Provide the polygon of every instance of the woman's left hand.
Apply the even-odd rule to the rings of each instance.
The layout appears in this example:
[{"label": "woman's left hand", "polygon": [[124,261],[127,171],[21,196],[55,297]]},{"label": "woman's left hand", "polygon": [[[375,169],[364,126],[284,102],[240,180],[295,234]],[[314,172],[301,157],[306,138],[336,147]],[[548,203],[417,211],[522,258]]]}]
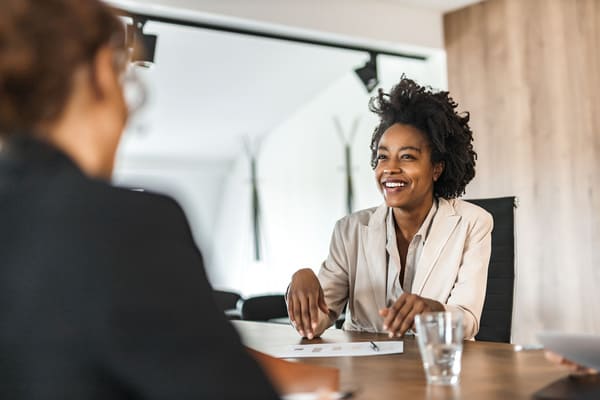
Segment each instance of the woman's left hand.
[{"label": "woman's left hand", "polygon": [[572,375],[577,376],[598,375],[599,371],[575,363],[567,359],[560,355],[550,351],[545,352],[546,359],[556,364],[567,367]]},{"label": "woman's left hand", "polygon": [[389,332],[389,337],[402,336],[407,330],[413,326],[415,316],[423,312],[445,311],[444,306],[440,303],[434,300],[422,297],[415,294],[403,293],[391,307],[386,308],[379,310],[379,314],[384,317],[383,328]]}]

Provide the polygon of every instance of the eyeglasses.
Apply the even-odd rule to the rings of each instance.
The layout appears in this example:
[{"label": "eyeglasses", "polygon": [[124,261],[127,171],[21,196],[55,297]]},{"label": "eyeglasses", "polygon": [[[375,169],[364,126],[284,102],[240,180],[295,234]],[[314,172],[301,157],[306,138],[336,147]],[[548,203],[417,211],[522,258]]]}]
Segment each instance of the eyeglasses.
[{"label": "eyeglasses", "polygon": [[129,64],[121,78],[121,83],[130,116],[143,108],[147,100],[147,90],[145,85],[140,78],[136,71],[136,68],[134,64]]},{"label": "eyeglasses", "polygon": [[147,97],[147,91],[144,84],[136,72],[135,65],[131,61],[130,53],[128,49],[115,49],[113,53],[114,60],[113,61],[115,70],[119,75],[120,81],[130,116],[140,110],[145,105]]}]

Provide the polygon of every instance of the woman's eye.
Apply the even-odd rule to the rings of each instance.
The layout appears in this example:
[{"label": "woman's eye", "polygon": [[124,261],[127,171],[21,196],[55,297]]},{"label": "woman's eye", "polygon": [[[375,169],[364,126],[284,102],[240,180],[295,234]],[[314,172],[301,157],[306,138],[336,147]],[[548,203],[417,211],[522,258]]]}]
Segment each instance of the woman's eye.
[{"label": "woman's eye", "polygon": [[416,158],[412,155],[410,154],[403,154],[400,159],[411,160]]},{"label": "woman's eye", "polygon": [[377,156],[377,160],[383,160],[387,158],[387,156],[382,154],[378,155]]}]

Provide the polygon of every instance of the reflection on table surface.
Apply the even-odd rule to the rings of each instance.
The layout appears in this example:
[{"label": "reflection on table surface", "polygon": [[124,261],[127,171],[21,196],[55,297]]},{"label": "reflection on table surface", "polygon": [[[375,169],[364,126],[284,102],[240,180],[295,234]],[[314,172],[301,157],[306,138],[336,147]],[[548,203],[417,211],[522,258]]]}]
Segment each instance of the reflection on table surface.
[{"label": "reflection on table surface", "polygon": [[[530,399],[533,393],[555,380],[565,376],[566,372],[546,361],[542,350],[522,351],[516,352],[512,344],[485,342],[464,342],[461,378],[460,384],[450,387],[427,385],[416,340],[412,335],[404,338],[404,354],[361,357],[307,358],[299,361],[305,363],[339,368],[341,389],[355,391],[355,398],[360,399],[424,398],[431,399]],[[387,340],[387,335],[357,332],[348,332],[332,329],[326,331],[321,338],[310,341],[301,339],[291,326],[278,324],[244,321],[232,321],[246,345],[261,352],[271,354],[286,345],[297,344],[356,341]]]}]

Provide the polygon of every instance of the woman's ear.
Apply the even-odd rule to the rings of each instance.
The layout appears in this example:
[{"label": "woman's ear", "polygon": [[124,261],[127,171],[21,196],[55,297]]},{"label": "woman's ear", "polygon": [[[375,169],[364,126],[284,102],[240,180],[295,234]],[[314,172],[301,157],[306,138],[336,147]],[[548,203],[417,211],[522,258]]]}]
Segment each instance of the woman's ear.
[{"label": "woman's ear", "polygon": [[433,179],[435,183],[439,178],[443,172],[444,168],[445,165],[443,161],[441,161],[436,163],[435,163],[433,167]]},{"label": "woman's ear", "polygon": [[95,93],[99,99],[103,99],[106,97],[119,86],[117,72],[115,69],[113,49],[105,45],[99,49],[94,58],[91,67],[91,83]]}]

